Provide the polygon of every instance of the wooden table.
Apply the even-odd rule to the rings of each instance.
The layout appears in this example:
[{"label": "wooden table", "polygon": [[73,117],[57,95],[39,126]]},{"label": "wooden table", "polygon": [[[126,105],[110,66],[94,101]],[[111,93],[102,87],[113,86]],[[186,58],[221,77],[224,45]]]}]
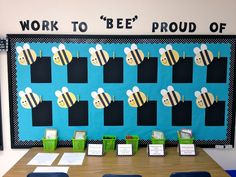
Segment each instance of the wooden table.
[{"label": "wooden table", "polygon": [[[106,154],[102,157],[97,157],[85,156],[85,158],[82,166],[70,166],[68,173],[70,177],[102,177],[102,175],[107,173],[128,174],[140,174],[144,177],[168,177],[172,172],[183,171],[207,171],[211,173],[212,177],[229,177],[225,171],[208,155],[200,148],[197,148],[197,156],[179,156],[176,147],[170,147],[165,149],[167,153],[165,157],[147,157],[147,148],[141,148],[134,156],[124,157],[117,157],[115,152],[110,152]],[[26,165],[38,152],[43,152],[42,148],[33,148],[27,152],[3,177],[26,177],[26,175],[34,170],[37,166],[32,166]],[[52,166],[57,166],[58,163],[61,157],[64,152],[72,152],[72,148],[58,148],[56,152],[61,153],[54,162]]]}]

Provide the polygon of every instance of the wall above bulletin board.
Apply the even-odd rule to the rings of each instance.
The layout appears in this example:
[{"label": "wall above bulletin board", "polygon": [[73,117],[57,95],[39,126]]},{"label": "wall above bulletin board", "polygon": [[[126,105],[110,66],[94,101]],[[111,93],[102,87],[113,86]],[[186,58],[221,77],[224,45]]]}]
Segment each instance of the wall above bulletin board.
[{"label": "wall above bulletin board", "polygon": [[41,141],[46,128],[57,128],[59,136],[59,146],[70,146],[74,131],[79,130],[87,131],[89,143],[101,141],[103,135],[115,135],[120,143],[124,142],[125,135],[137,135],[141,138],[140,145],[147,145],[150,141],[152,130],[160,130],[164,132],[167,140],[167,145],[177,145],[177,130],[184,128],[192,129],[196,144],[203,147],[213,147],[220,144],[234,144],[235,91],[235,54],[236,36],[120,36],[92,36],[58,35],[8,35],[9,43],[8,59],[9,69],[9,86],[12,148],[20,148],[43,145]]}]

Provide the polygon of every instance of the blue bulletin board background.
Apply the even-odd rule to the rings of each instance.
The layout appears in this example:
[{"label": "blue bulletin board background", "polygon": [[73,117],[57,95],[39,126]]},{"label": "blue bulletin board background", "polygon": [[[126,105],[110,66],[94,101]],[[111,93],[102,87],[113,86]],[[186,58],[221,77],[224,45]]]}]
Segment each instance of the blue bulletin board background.
[{"label": "blue bulletin board background", "polygon": [[[150,142],[151,134],[153,130],[159,130],[163,131],[167,140],[167,145],[173,145],[177,144],[177,130],[184,128],[188,128],[192,129],[196,144],[200,146],[209,147],[219,144],[234,144],[235,90],[235,36],[92,36],[34,35],[8,35],[10,47],[8,54],[9,67],[9,85],[12,147],[17,148],[36,146],[42,146],[41,140],[47,128],[57,128],[59,135],[59,145],[63,146],[67,146],[71,145],[71,139],[75,130],[83,130],[87,132],[88,138],[88,142],[99,142],[103,135],[115,135],[120,143],[124,142],[125,135],[138,135],[140,138],[140,144],[144,145]],[[86,60],[87,66],[87,82],[81,83],[68,83],[68,67],[74,63],[62,66],[56,65],[53,61],[53,53],[51,49],[56,46],[57,47],[62,43],[71,53],[74,60]],[[58,106],[55,91],[60,90],[65,86],[77,97],[79,97],[79,102],[83,101],[87,103],[87,124],[81,125],[80,123],[74,124],[69,124],[69,108],[65,109]],[[100,44],[110,57],[109,62],[113,60],[122,60],[121,65],[123,75],[121,83],[104,83],[105,66],[94,66],[90,61],[91,55],[88,50],[98,44]],[[21,104],[21,98],[19,92],[26,89],[28,87],[44,101],[50,101],[51,105],[51,122],[39,124],[33,117],[35,108],[29,109],[25,109]],[[138,75],[142,75],[144,71],[149,72],[147,68],[139,70],[138,65],[130,67],[125,60],[126,54],[123,49],[130,46],[135,43],[139,50],[143,52],[145,58],[143,62],[149,62],[148,58],[152,60],[156,65],[156,82],[148,83],[139,82]],[[109,93],[114,101],[123,102],[120,111],[123,116],[117,125],[115,124],[107,125],[104,118],[105,112],[113,103],[104,109],[96,109],[93,104],[92,91],[97,91],[98,88],[103,88],[106,93]],[[158,50],[165,47],[169,44],[178,52],[181,61],[189,60],[190,72],[190,81],[177,82],[172,80],[174,76],[186,69],[179,64],[180,69],[177,69],[172,66],[165,66],[160,62],[161,55]],[[208,108],[204,109],[199,108],[196,103],[195,91],[201,91],[203,87],[207,88],[208,92],[212,93],[215,99],[214,104],[223,103],[221,107],[217,108],[220,112],[215,113],[214,110],[209,109],[211,116],[217,114],[221,114],[221,118],[212,119],[207,117]],[[45,58],[50,60],[51,81],[43,83],[32,82],[32,68],[34,64],[40,60],[45,60]],[[126,91],[133,88],[135,85],[147,96],[148,100],[147,105],[153,103],[154,107],[134,108],[129,105]],[[161,90],[166,88],[171,85],[180,95],[182,104],[189,103],[189,106],[183,109],[175,106],[168,107],[163,104]],[[37,58],[36,62],[25,66],[19,63],[18,59],[19,53],[15,50],[19,46],[23,46],[27,43],[35,51]],[[194,60],[195,54],[193,50],[196,47],[201,48],[201,44],[206,44],[208,50],[212,52],[214,59],[208,66],[198,66]],[[216,73],[221,70],[225,75],[223,81],[213,81],[217,76],[210,74],[210,67],[217,60],[225,60],[224,65],[220,64],[211,70]],[[153,117],[151,123],[145,120],[150,118],[144,116],[150,110]],[[181,112],[190,112],[187,117],[181,117]],[[139,123],[138,114],[142,115]],[[47,71],[42,69],[38,73]],[[143,112],[142,109],[148,109]],[[177,112],[177,116],[173,116]]]}]

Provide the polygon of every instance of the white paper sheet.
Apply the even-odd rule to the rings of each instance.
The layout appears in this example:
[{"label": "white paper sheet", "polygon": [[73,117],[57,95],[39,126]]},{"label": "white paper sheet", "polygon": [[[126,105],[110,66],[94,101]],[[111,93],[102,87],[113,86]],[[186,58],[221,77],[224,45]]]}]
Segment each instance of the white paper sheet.
[{"label": "white paper sheet", "polygon": [[29,161],[27,165],[51,165],[55,159],[56,159],[59,154],[60,153],[39,153],[35,155],[34,158]]},{"label": "white paper sheet", "polygon": [[64,153],[58,164],[59,165],[82,165],[85,155],[85,153]]},{"label": "white paper sheet", "polygon": [[60,172],[67,173],[69,169],[69,167],[57,167],[53,166],[51,167],[38,167],[33,171],[36,172]]}]

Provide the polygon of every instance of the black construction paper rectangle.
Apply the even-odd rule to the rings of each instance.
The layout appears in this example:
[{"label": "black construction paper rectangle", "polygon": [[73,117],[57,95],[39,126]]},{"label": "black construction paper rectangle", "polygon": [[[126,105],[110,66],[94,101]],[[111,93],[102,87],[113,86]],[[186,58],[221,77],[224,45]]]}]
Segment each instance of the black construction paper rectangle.
[{"label": "black construction paper rectangle", "polygon": [[110,58],[108,62],[104,65],[103,76],[104,83],[123,83],[123,58]]},{"label": "black construction paper rectangle", "polygon": [[206,108],[205,117],[205,125],[208,126],[224,126],[225,120],[225,101],[218,101],[216,104],[216,102],[212,105],[210,107]]},{"label": "black construction paper rectangle", "polygon": [[172,82],[175,83],[192,83],[193,77],[193,59],[191,57],[187,57],[185,58],[180,58],[178,62],[173,66],[172,78]]},{"label": "black construction paper rectangle", "polygon": [[124,121],[123,105],[123,101],[115,101],[111,103],[108,107],[104,108],[104,126],[122,126]]},{"label": "black construction paper rectangle", "polygon": [[88,124],[88,101],[79,101],[78,103],[78,101],[71,107],[67,109],[69,109],[68,112],[68,122],[69,120],[68,125],[71,126],[87,126]]},{"label": "black construction paper rectangle", "polygon": [[79,57],[81,58],[73,58],[71,62],[68,64],[67,73],[68,71],[67,77],[68,75],[68,83],[87,83],[88,81],[88,67],[87,58]]},{"label": "black construction paper rectangle", "polygon": [[156,58],[145,58],[143,62],[138,65],[138,82],[141,83],[157,83],[158,73],[157,68],[158,70],[158,59]]},{"label": "black construction paper rectangle", "polygon": [[142,106],[137,108],[137,125],[140,126],[150,126],[157,125],[157,101],[149,101]]},{"label": "black construction paper rectangle", "polygon": [[41,101],[43,102],[39,104],[39,105],[34,108],[32,108],[32,122],[33,126],[52,126],[52,102],[50,101]]},{"label": "black construction paper rectangle", "polygon": [[224,83],[226,82],[227,72],[227,58],[225,57],[221,57],[223,58],[214,58],[212,62],[207,66],[207,83]]},{"label": "black construction paper rectangle", "polygon": [[36,61],[30,66],[31,68],[31,82],[34,83],[51,83],[51,58],[49,57],[37,57]]},{"label": "black construction paper rectangle", "polygon": [[177,105],[172,107],[172,126],[191,126],[192,124],[192,102],[190,101],[183,101],[185,102],[180,101]]}]

